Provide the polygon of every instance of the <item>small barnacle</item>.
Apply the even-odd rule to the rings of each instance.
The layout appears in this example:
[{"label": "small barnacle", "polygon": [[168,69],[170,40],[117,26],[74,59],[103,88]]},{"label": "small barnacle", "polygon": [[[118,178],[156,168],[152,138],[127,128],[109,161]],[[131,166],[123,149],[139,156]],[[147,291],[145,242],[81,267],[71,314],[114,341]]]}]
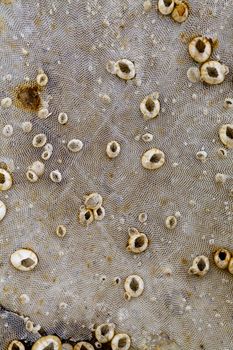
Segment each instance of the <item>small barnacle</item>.
[{"label": "small barnacle", "polygon": [[210,266],[209,265],[209,260],[207,256],[201,255],[202,256],[197,256],[193,261],[193,263],[191,267],[189,269],[189,274],[194,274],[199,276],[203,276],[206,275],[209,270]]},{"label": "small barnacle", "polygon": [[26,294],[21,294],[19,297],[19,301],[22,305],[27,304],[30,302],[30,297]]},{"label": "small barnacle", "polygon": [[116,73],[116,64],[115,62],[110,60],[110,61],[107,62],[106,66],[106,70],[110,73],[115,75]]},{"label": "small barnacle", "polygon": [[103,220],[103,219],[105,216],[105,211],[104,207],[100,206],[102,207],[100,207],[97,209],[95,209],[93,210],[94,220],[99,221]]},{"label": "small barnacle", "polygon": [[226,269],[228,266],[229,262],[231,258],[231,254],[227,249],[221,248],[214,253],[214,261],[217,267],[219,267],[221,269]]},{"label": "small barnacle", "polygon": [[27,179],[31,182],[34,183],[38,181],[38,175],[36,175],[34,171],[30,170],[27,170],[26,175]]},{"label": "small barnacle", "polygon": [[31,250],[22,248],[17,250],[13,253],[12,254],[10,258],[11,263],[17,270],[24,271],[29,271],[35,268],[38,263],[38,260],[37,255]]},{"label": "small barnacle", "polygon": [[189,53],[190,55],[193,59],[194,60],[199,63],[203,63],[207,61],[209,58],[212,52],[212,47],[211,42],[208,38],[200,36],[193,38],[189,44]]},{"label": "small barnacle", "polygon": [[47,108],[40,108],[38,112],[38,116],[40,119],[44,119],[49,118],[47,117],[51,115],[51,112],[50,114]]},{"label": "small barnacle", "polygon": [[221,184],[222,184],[226,183],[227,179],[227,175],[221,173],[217,173],[215,176],[215,182]]},{"label": "small barnacle", "polygon": [[51,172],[49,176],[51,180],[55,183],[60,183],[62,180],[62,176],[59,170],[57,169],[52,171]]},{"label": "small barnacle", "polygon": [[49,160],[52,154],[52,153],[53,152],[49,151],[46,150],[42,152],[41,157],[43,160]]},{"label": "small barnacle", "polygon": [[74,350],[94,350],[94,348],[92,344],[88,342],[83,341],[76,343],[76,345],[74,346]]},{"label": "small barnacle", "polygon": [[102,348],[102,344],[100,342],[96,341],[95,344],[94,344],[97,349],[101,349]]},{"label": "small barnacle", "polygon": [[12,183],[13,183],[11,174],[6,170],[2,168],[0,168],[0,191],[3,191],[8,190],[12,187]]},{"label": "small barnacle", "polygon": [[140,223],[145,223],[146,222],[148,217],[147,214],[148,213],[143,213],[145,212],[141,213],[138,215],[138,219]]},{"label": "small barnacle", "polygon": [[223,148],[219,148],[221,149],[218,149],[217,153],[220,159],[221,158],[223,159],[227,157],[227,150]]},{"label": "small barnacle", "polygon": [[120,78],[126,80],[130,80],[134,78],[136,73],[134,63],[127,59],[120,59],[122,60],[118,60],[115,64],[115,74]]},{"label": "small barnacle", "polygon": [[152,170],[160,168],[165,162],[165,157],[164,153],[160,150],[156,148],[152,148],[152,149],[146,151],[141,158],[142,166],[147,169]]},{"label": "small barnacle", "polygon": [[43,336],[36,341],[32,347],[31,350],[62,350],[62,344],[60,340],[57,336],[49,335],[47,336]]},{"label": "small barnacle", "polygon": [[106,323],[99,325],[95,330],[95,336],[99,343],[100,342],[102,344],[106,343],[112,340],[113,337],[115,332],[115,324],[111,323]]},{"label": "small barnacle", "polygon": [[152,4],[150,0],[146,0],[146,2],[145,0],[143,4],[144,10],[145,12],[149,12],[152,8]]},{"label": "small barnacle", "polygon": [[112,159],[112,158],[116,158],[119,155],[121,148],[118,142],[116,141],[110,141],[107,145],[106,150],[107,156]]},{"label": "small barnacle", "polygon": [[200,70],[201,80],[202,81],[206,83],[211,85],[220,84],[224,81],[225,77],[229,72],[229,70],[227,66],[217,61],[208,61],[202,65]]},{"label": "small barnacle", "polygon": [[196,159],[200,160],[201,162],[205,162],[207,158],[208,155],[207,152],[203,151],[198,151],[196,154]]},{"label": "small barnacle", "polygon": [[43,74],[42,72],[38,74],[36,78],[37,84],[42,87],[46,86],[48,82],[48,77],[44,72]]},{"label": "small barnacle", "polygon": [[138,254],[145,251],[147,249],[148,245],[148,240],[147,236],[143,233],[138,232],[138,231],[135,233],[128,229],[129,237],[127,244],[127,251]]},{"label": "small barnacle", "polygon": [[174,21],[179,22],[177,23],[181,23],[187,20],[189,14],[189,10],[187,2],[184,0],[175,0],[175,6],[173,11],[171,15]]},{"label": "small barnacle", "polygon": [[2,221],[6,214],[6,206],[0,199],[0,223]]},{"label": "small barnacle", "polygon": [[111,349],[114,350],[129,350],[129,349],[131,345],[131,341],[130,337],[126,334],[122,333],[123,334],[116,334],[113,338],[111,342]]},{"label": "small barnacle", "polygon": [[177,218],[174,216],[168,216],[165,221],[165,224],[166,228],[170,229],[174,229],[177,225]]},{"label": "small barnacle", "polygon": [[13,134],[13,126],[9,124],[7,125],[5,125],[2,131],[2,132],[5,137],[11,137]]},{"label": "small barnacle", "polygon": [[23,122],[21,125],[23,132],[28,133],[32,130],[32,123],[29,121],[25,121],[27,122]]},{"label": "small barnacle", "polygon": [[28,170],[31,170],[33,172],[39,177],[43,175],[45,170],[45,164],[40,161],[36,161],[32,163],[33,164],[28,167]]},{"label": "small barnacle", "polygon": [[196,83],[200,81],[200,71],[198,67],[190,67],[187,72],[187,76],[188,80],[192,83]]},{"label": "small barnacle", "polygon": [[147,142],[151,142],[153,139],[153,135],[149,133],[146,133],[142,135],[142,140],[147,143]]},{"label": "small barnacle", "polygon": [[232,275],[233,273],[233,257],[232,257],[229,262],[228,266],[228,270]]},{"label": "small barnacle", "polygon": [[56,228],[56,235],[61,238],[62,238],[66,235],[67,231],[66,227],[63,225],[58,225]]},{"label": "small barnacle", "polygon": [[160,103],[158,99],[159,97],[159,93],[157,92],[155,92],[145,97],[140,104],[140,110],[143,115],[143,117],[145,120],[149,120],[154,118],[159,114],[160,108]]},{"label": "small barnacle", "polygon": [[219,137],[222,143],[228,148],[233,148],[233,124],[225,124],[221,126],[219,130]]},{"label": "small barnacle", "polygon": [[42,134],[38,134],[34,136],[32,143],[33,146],[37,148],[41,148],[42,147],[46,144],[47,140],[47,136],[45,134],[41,133]]},{"label": "small barnacle", "polygon": [[103,200],[101,195],[95,192],[92,193],[86,196],[84,196],[84,204],[86,208],[91,209],[98,209],[102,204],[102,202]]},{"label": "small barnacle", "polygon": [[7,350],[25,350],[25,347],[22,342],[21,342],[17,340],[12,340],[14,341],[10,341],[12,342],[8,345]]},{"label": "small barnacle", "polygon": [[67,113],[62,112],[60,113],[59,113],[58,117],[58,121],[61,125],[65,125],[68,121],[68,117]]},{"label": "small barnacle", "polygon": [[173,10],[175,5],[175,1],[173,0],[159,0],[158,3],[158,9],[160,13],[164,15],[168,15],[172,13]]},{"label": "small barnacle", "polygon": [[67,145],[67,148],[72,152],[79,152],[83,147],[83,142],[81,140],[77,139],[73,139],[69,141]]},{"label": "small barnacle", "polygon": [[227,98],[224,100],[224,104],[223,105],[225,109],[232,109],[233,107],[233,98]]},{"label": "small barnacle", "polygon": [[12,104],[12,99],[8,97],[4,98],[1,100],[1,107],[5,108],[9,108]]},{"label": "small barnacle", "polygon": [[87,226],[93,222],[94,218],[92,210],[88,209],[87,209],[83,206],[81,206],[78,214],[78,217],[80,224],[84,225],[82,226]]},{"label": "small barnacle", "polygon": [[133,297],[138,297],[143,293],[144,287],[144,283],[141,277],[137,275],[131,275],[127,277],[124,284],[125,294],[125,296],[124,294],[126,300],[130,300]]}]

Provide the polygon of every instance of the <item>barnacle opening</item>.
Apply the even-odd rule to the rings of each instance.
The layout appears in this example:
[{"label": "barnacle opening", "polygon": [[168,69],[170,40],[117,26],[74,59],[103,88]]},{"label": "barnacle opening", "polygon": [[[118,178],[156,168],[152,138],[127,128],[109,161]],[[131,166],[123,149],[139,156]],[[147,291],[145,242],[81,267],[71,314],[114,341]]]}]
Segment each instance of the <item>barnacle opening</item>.
[{"label": "barnacle opening", "polygon": [[5,182],[5,175],[1,173],[0,174],[0,184],[6,183]]},{"label": "barnacle opening", "polygon": [[42,349],[45,350],[56,350],[54,348],[54,344],[52,343],[50,344],[44,348]]},{"label": "barnacle opening", "polygon": [[101,335],[106,336],[104,335],[108,334],[109,330],[109,326],[107,325],[103,325],[101,328]]},{"label": "barnacle opening", "polygon": [[185,13],[186,9],[185,5],[181,3],[182,4],[180,4],[176,7],[177,13],[178,11],[179,16],[183,16]]},{"label": "barnacle opening", "polygon": [[152,155],[152,157],[150,158],[150,162],[155,163],[159,162],[161,160],[162,156],[161,154],[156,154]]},{"label": "barnacle opening", "polygon": [[229,126],[227,126],[226,131],[226,136],[230,138],[231,139],[233,139],[233,128],[232,128]]},{"label": "barnacle opening", "polygon": [[110,148],[112,152],[116,152],[117,148],[117,146],[115,142],[113,142],[110,147]]},{"label": "barnacle opening", "polygon": [[120,348],[124,348],[126,346],[127,342],[127,340],[125,336],[123,339],[123,337],[119,339],[118,343],[118,347]]},{"label": "barnacle opening", "polygon": [[97,209],[96,212],[98,216],[101,216],[102,215],[102,211],[101,207]]},{"label": "barnacle opening", "polygon": [[138,281],[134,278],[133,277],[130,283],[130,287],[133,292],[136,292],[138,290],[139,286],[139,285]]},{"label": "barnacle opening", "polygon": [[149,96],[145,104],[145,105],[148,111],[151,112],[154,110],[155,106],[155,104],[152,98],[150,97]]},{"label": "barnacle opening", "polygon": [[196,44],[196,46],[197,50],[201,53],[204,53],[206,46],[206,44],[200,39],[199,39]]},{"label": "barnacle opening", "polygon": [[202,259],[200,259],[200,260],[197,264],[199,270],[202,271],[205,269],[206,265],[205,261]]},{"label": "barnacle opening", "polygon": [[13,344],[11,349],[14,350],[20,350],[20,348],[17,344]]},{"label": "barnacle opening", "polygon": [[87,211],[84,215],[86,220],[89,220],[91,216],[91,215],[89,211]]},{"label": "barnacle opening", "polygon": [[21,265],[27,268],[30,267],[35,264],[35,261],[31,260],[33,259],[27,258],[25,260],[24,258],[21,262]]},{"label": "barnacle opening", "polygon": [[140,236],[136,238],[134,243],[135,247],[136,248],[140,248],[144,245],[145,241],[145,238],[142,236]]},{"label": "barnacle opening", "polygon": [[172,4],[173,1],[171,0],[165,0],[163,1],[165,6],[168,7]]},{"label": "barnacle opening", "polygon": [[216,68],[212,67],[207,67],[207,71],[209,76],[213,78],[217,78],[218,76],[218,72]]},{"label": "barnacle opening", "polygon": [[119,62],[119,67],[122,72],[126,74],[130,73],[130,70],[127,64],[123,62]]},{"label": "barnacle opening", "polygon": [[226,258],[226,253],[222,251],[220,251],[218,255],[219,255],[220,260],[224,261]]}]

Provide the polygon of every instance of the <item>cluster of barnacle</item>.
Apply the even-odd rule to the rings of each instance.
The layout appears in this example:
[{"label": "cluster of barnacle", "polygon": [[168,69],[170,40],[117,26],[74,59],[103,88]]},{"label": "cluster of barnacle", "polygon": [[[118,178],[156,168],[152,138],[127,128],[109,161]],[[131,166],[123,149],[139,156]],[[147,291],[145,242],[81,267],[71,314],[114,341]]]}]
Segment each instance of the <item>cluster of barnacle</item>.
[{"label": "cluster of barnacle", "polygon": [[[1,165],[0,172],[0,191],[4,191],[9,190],[12,186],[13,182],[13,178],[6,165],[2,163]],[[2,201],[0,201],[0,220],[1,222],[4,218],[6,214],[6,210],[7,211],[5,203]]]},{"label": "cluster of barnacle", "polygon": [[94,192],[90,194],[85,196],[84,197],[84,205],[80,206],[78,216],[79,221],[82,225],[87,226],[93,222],[94,220],[99,221],[101,221],[105,216],[105,210],[103,206],[102,207],[103,200],[102,196],[99,194]]},{"label": "cluster of barnacle", "polygon": [[215,60],[210,60],[211,55],[213,51],[214,43],[212,39],[202,36],[197,36],[192,39],[189,44],[189,53],[193,60],[198,63],[201,64],[200,69],[197,67],[190,67],[187,72],[188,79],[193,83],[201,81],[208,84],[213,85],[220,84],[224,81],[225,77],[229,72],[229,70],[227,66]]},{"label": "cluster of barnacle", "polygon": [[185,0],[159,0],[158,3],[158,9],[161,14],[166,15],[171,15],[172,19],[177,22],[180,23],[184,22],[188,18],[189,12],[189,6],[187,1]]}]

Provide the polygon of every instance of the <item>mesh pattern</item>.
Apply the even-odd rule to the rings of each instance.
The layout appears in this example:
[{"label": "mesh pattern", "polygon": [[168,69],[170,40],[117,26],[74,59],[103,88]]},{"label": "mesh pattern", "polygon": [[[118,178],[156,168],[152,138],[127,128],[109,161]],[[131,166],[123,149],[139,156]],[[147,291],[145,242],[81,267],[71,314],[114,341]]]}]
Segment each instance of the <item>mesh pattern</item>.
[{"label": "mesh pattern", "polygon": [[[0,255],[1,259],[1,277],[0,282],[1,304],[9,310],[29,317],[36,324],[40,324],[46,333],[79,340],[91,338],[91,324],[109,321],[116,323],[118,330],[128,332],[134,348],[141,348],[146,344],[150,349],[159,342],[159,333],[166,333],[184,350],[225,350],[233,348],[232,325],[232,276],[215,268],[212,259],[210,272],[202,279],[187,275],[188,268],[196,255],[204,254],[209,256],[216,245],[232,249],[232,202],[228,194],[232,184],[232,178],[223,186],[217,186],[213,178],[217,172],[231,175],[233,155],[229,150],[227,159],[218,159],[217,150],[222,146],[218,138],[218,129],[221,124],[231,123],[233,113],[222,108],[224,99],[230,97],[232,86],[232,10],[230,1],[192,1],[189,19],[181,25],[155,11],[155,0],[150,13],[144,13],[142,0],[126,1],[22,1],[16,0],[10,5],[0,4],[0,10],[4,28],[0,36],[1,70],[0,98],[13,95],[13,88],[24,81],[25,77],[34,80],[38,69],[43,69],[49,77],[49,84],[41,95],[47,101],[50,95],[49,110],[52,114],[47,120],[40,120],[37,116],[14,107],[1,109],[0,128],[7,124],[13,124],[14,133],[11,138],[1,137],[0,160],[14,164],[14,187],[6,193],[0,193],[0,197],[7,205],[7,216],[1,223]],[[217,35],[220,46],[212,54],[230,67],[230,74],[221,86],[205,86],[200,83],[192,85],[187,79],[186,72],[189,67],[195,65],[188,54],[187,43],[190,37],[199,33],[213,37]],[[26,167],[41,156],[41,151],[32,147],[32,139],[38,133],[45,133],[54,147],[53,156],[46,163],[45,175],[35,184],[28,183],[25,176]],[[85,194],[93,191],[103,195],[106,216],[104,220],[84,228],[77,222],[77,213]],[[2,350],[14,338],[33,340],[39,337],[26,332],[21,319],[13,314],[0,311],[0,341]],[[141,87],[131,81],[127,83],[108,73],[105,68],[107,61],[127,58],[135,62],[137,78],[141,80]],[[22,273],[13,269],[9,262],[11,253],[22,247],[31,248],[38,254],[39,263],[36,269],[28,273]],[[118,276],[123,280],[130,274],[139,274],[145,282],[145,291],[140,298],[128,302],[123,299],[123,282],[116,286],[112,281]],[[139,256],[130,255],[125,248],[128,236],[127,229],[131,226],[136,227],[149,236],[150,248]],[[143,120],[139,108],[140,100],[154,91],[160,92],[161,112],[157,118],[148,122]],[[161,149],[166,155],[166,164],[159,171],[151,172],[142,168],[140,160],[143,151],[153,147]],[[121,153],[115,160],[108,160],[105,154],[106,144],[115,138],[121,145]],[[80,138],[85,145],[79,154],[70,153],[64,144],[73,138]],[[167,230],[164,225],[165,217],[178,211],[182,214],[174,231]],[[48,173],[58,168],[64,178],[60,184],[51,183]],[[62,240],[54,234],[57,224],[66,224],[68,233]],[[195,159],[195,155],[203,146],[209,156],[205,164]],[[134,138],[149,131],[154,135],[154,140],[148,144]],[[29,120],[33,123],[32,133],[24,134],[21,129],[21,122]],[[57,122],[59,112],[66,112],[70,119],[64,127]],[[137,215],[143,211],[148,214],[147,224],[139,224]],[[23,305],[18,301],[21,294],[30,296],[30,303]],[[101,97],[107,93],[112,101],[106,105]],[[22,47],[30,51],[28,56],[22,55]],[[168,267],[173,271],[170,276],[163,273]],[[68,306],[64,309],[59,306],[62,301]],[[13,75],[10,81],[5,78],[7,74]],[[196,201],[192,207],[189,201]]]}]

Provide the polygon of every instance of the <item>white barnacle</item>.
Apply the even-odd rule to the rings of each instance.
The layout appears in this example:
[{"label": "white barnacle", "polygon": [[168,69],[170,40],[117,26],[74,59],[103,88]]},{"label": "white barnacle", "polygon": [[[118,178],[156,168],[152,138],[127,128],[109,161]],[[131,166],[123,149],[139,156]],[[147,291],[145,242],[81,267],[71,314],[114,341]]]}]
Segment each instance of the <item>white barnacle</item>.
[{"label": "white barnacle", "polygon": [[69,150],[70,151],[75,153],[76,152],[82,151],[81,150],[83,147],[83,142],[81,140],[77,139],[73,139],[69,141],[67,145],[67,147]]},{"label": "white barnacle", "polygon": [[225,98],[224,103],[223,105],[225,109],[233,109],[233,98]]},{"label": "white barnacle", "polygon": [[43,336],[36,341],[32,347],[31,350],[45,350],[49,349],[56,350],[62,350],[62,344],[60,340],[57,336],[49,335],[47,336]]},{"label": "white barnacle", "polygon": [[103,220],[103,219],[105,216],[105,208],[101,206],[97,209],[95,209],[93,210],[94,220],[99,221]]},{"label": "white barnacle", "polygon": [[2,132],[5,137],[11,137],[13,134],[13,126],[10,124],[8,124],[4,126]]},{"label": "white barnacle", "polygon": [[227,66],[217,61],[208,61],[201,66],[200,73],[201,77],[201,81],[211,85],[221,84],[225,79],[225,77],[229,72],[229,70]]},{"label": "white barnacle", "polygon": [[222,184],[226,183],[227,179],[227,175],[226,174],[218,173],[215,175],[215,182],[221,184]]},{"label": "white barnacle", "polygon": [[147,236],[143,233],[138,232],[138,230],[134,231],[133,232],[131,227],[128,231],[129,234],[129,238],[127,244],[127,248],[126,246],[127,251],[138,254],[143,252],[147,249],[148,245],[148,240]]},{"label": "white barnacle", "polygon": [[231,257],[231,258],[228,265],[228,270],[232,275],[233,273],[233,257]]},{"label": "white barnacle", "polygon": [[23,343],[18,340],[14,340],[12,341],[11,341],[7,348],[7,350],[25,350],[25,345],[24,347]]},{"label": "white barnacle", "polygon": [[208,155],[207,152],[203,151],[198,151],[196,154],[196,159],[202,161],[200,162],[205,162],[207,158]]},{"label": "white barnacle", "polygon": [[124,80],[130,80],[134,78],[136,73],[134,63],[127,59],[119,59],[115,64],[115,74],[120,78]]},{"label": "white barnacle", "polygon": [[35,172],[29,169],[28,169],[26,173],[26,176],[29,182],[30,181],[32,183],[33,183],[37,182],[39,177],[38,176]]},{"label": "white barnacle", "polygon": [[159,114],[160,108],[160,103],[158,99],[159,97],[159,93],[157,92],[155,92],[145,97],[140,104],[140,110],[143,115],[143,117],[145,120],[149,120],[154,118]]},{"label": "white barnacle", "polygon": [[98,209],[102,204],[103,200],[101,195],[95,192],[92,193],[88,195],[84,196],[84,204],[86,208],[94,210],[94,209]]},{"label": "white barnacle", "polygon": [[52,154],[52,152],[50,151],[44,150],[41,155],[41,158],[44,160],[49,160],[51,158]]},{"label": "white barnacle", "polygon": [[197,62],[199,63],[203,63],[207,61],[209,58],[212,52],[212,47],[211,40],[208,39],[208,38],[200,36],[193,38],[189,44],[189,48],[188,46],[190,56]]},{"label": "white barnacle", "polygon": [[13,253],[12,254],[10,258],[11,263],[17,270],[24,271],[29,271],[34,269],[38,263],[38,259],[37,255],[31,250],[22,248],[17,250]]},{"label": "white barnacle", "polygon": [[56,235],[61,238],[62,238],[66,235],[67,231],[66,227],[63,225],[58,225],[56,228]]},{"label": "white barnacle", "polygon": [[30,297],[26,294],[21,294],[19,297],[19,302],[23,305],[28,304],[30,301]]},{"label": "white barnacle", "polygon": [[12,104],[12,99],[8,97],[4,98],[1,100],[1,107],[5,108],[9,108]]},{"label": "white barnacle", "polygon": [[99,325],[95,330],[95,336],[98,342],[99,342],[102,344],[106,343],[110,341],[111,341],[114,336],[115,332],[115,324],[111,323],[106,323]]},{"label": "white barnacle", "polygon": [[221,158],[222,159],[227,158],[227,150],[223,148],[219,148],[217,152],[217,153],[220,159]]},{"label": "white barnacle", "polygon": [[9,190],[12,186],[13,182],[11,174],[6,170],[2,168],[0,168],[0,191],[2,191]]},{"label": "white barnacle", "polygon": [[36,78],[37,84],[42,87],[46,86],[48,82],[48,76],[43,72],[42,72],[38,74]]},{"label": "white barnacle", "polygon": [[147,214],[148,213],[143,212],[138,215],[138,219],[140,223],[145,223],[146,222],[148,217]]},{"label": "white barnacle", "polygon": [[111,349],[114,350],[129,350],[129,349],[131,345],[131,340],[128,334],[122,333],[118,334],[116,334],[113,338],[111,342]]},{"label": "white barnacle", "polygon": [[173,0],[159,0],[158,3],[158,9],[161,14],[165,15],[169,15],[171,14],[173,10],[175,5],[175,1]]},{"label": "white barnacle", "polygon": [[78,213],[78,217],[79,223],[83,225],[83,226],[87,226],[93,222],[94,218],[94,216],[92,210],[88,209],[87,209],[83,206],[81,206]]},{"label": "white barnacle", "polygon": [[57,169],[52,171],[51,171],[49,176],[51,180],[55,183],[60,183],[62,180],[62,176],[59,170]]},{"label": "white barnacle", "polygon": [[106,153],[107,155],[110,159],[115,158],[118,156],[121,150],[120,144],[117,141],[113,140],[115,141],[110,141],[107,145],[106,149]]},{"label": "white barnacle", "polygon": [[32,143],[33,146],[37,148],[41,148],[42,147],[46,144],[47,140],[47,136],[45,134],[41,133],[42,134],[38,134],[34,136]]},{"label": "white barnacle", "polygon": [[110,60],[110,61],[107,62],[106,66],[106,70],[110,73],[114,75],[116,74],[116,64],[115,62]]},{"label": "white barnacle", "polygon": [[206,275],[209,270],[210,266],[208,257],[201,255],[202,256],[197,256],[193,261],[192,266],[188,269],[189,274],[193,274],[195,275],[202,276]]},{"label": "white barnacle", "polygon": [[156,148],[152,148],[152,149],[146,151],[142,156],[141,160],[142,166],[146,169],[150,170],[154,170],[160,168],[165,162],[165,157],[164,153],[160,150]]},{"label": "white barnacle", "polygon": [[223,124],[219,129],[219,137],[221,141],[226,147],[230,149],[233,148],[233,124]]},{"label": "white barnacle", "polygon": [[165,224],[166,228],[167,228],[172,230],[173,228],[174,230],[177,225],[177,218],[174,216],[168,216],[165,220]]},{"label": "white barnacle", "polygon": [[227,249],[221,248],[214,253],[214,261],[217,267],[221,269],[226,269],[228,266],[231,258],[231,254]]},{"label": "white barnacle", "polygon": [[61,125],[65,125],[68,121],[68,117],[67,113],[63,112],[59,113],[58,117],[58,121]]},{"label": "white barnacle", "polygon": [[7,212],[6,207],[6,206],[0,199],[0,222],[3,220],[6,214],[6,210]]},{"label": "white barnacle", "polygon": [[153,139],[153,134],[149,133],[146,133],[142,135],[142,140],[147,143],[152,141]]},{"label": "white barnacle", "polygon": [[33,172],[39,177],[43,175],[45,170],[45,164],[40,161],[36,161],[32,163],[33,164],[28,167],[28,170],[31,170]]},{"label": "white barnacle", "polygon": [[200,81],[200,71],[198,67],[190,67],[187,72],[187,76],[188,80],[192,83],[196,83]]},{"label": "white barnacle", "polygon": [[187,1],[183,0],[175,0],[175,6],[173,11],[171,15],[174,21],[179,22],[177,23],[182,23],[187,20],[189,13],[189,9]]},{"label": "white barnacle", "polygon": [[47,108],[42,108],[41,109],[40,108],[38,112],[38,116],[40,119],[44,119],[48,118],[51,114],[51,112],[50,114]]},{"label": "white barnacle", "polygon": [[26,121],[21,124],[21,125],[23,132],[28,133],[32,130],[32,123],[30,121]]},{"label": "white barnacle", "polygon": [[149,12],[152,8],[152,4],[151,0],[146,0],[146,2],[145,0],[143,4],[144,10],[145,12]]},{"label": "white barnacle", "polygon": [[125,294],[124,295],[126,300],[130,300],[133,296],[133,298],[138,297],[143,293],[144,289],[144,283],[141,277],[137,275],[131,275],[127,277],[124,283]]},{"label": "white barnacle", "polygon": [[73,350],[95,350],[92,344],[88,342],[84,341],[82,341],[77,343],[76,343]]}]

